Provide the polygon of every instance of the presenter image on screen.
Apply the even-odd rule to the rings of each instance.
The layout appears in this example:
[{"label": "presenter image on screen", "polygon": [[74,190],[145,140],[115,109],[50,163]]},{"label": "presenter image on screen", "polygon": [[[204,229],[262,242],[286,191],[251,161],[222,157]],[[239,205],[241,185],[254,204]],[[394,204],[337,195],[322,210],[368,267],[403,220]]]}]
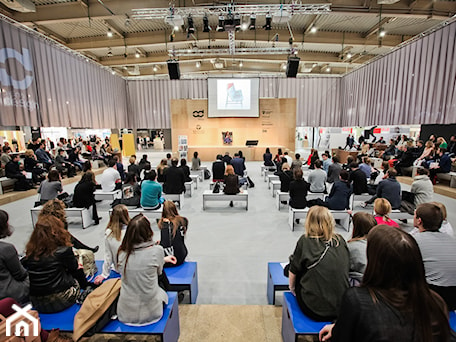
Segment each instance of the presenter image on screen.
[{"label": "presenter image on screen", "polygon": [[217,102],[217,108],[220,110],[229,110],[233,109],[244,110],[250,110],[250,80],[246,79],[219,79],[217,82],[218,93]]}]

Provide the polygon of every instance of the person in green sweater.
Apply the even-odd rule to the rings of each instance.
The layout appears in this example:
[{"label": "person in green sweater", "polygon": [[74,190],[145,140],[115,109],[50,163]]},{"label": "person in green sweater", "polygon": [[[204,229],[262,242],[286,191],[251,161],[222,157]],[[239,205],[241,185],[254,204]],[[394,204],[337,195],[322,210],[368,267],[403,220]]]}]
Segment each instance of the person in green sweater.
[{"label": "person in green sweater", "polygon": [[342,297],[345,291],[349,286],[349,253],[347,245],[343,237],[335,233],[335,220],[327,208],[319,206],[314,206],[309,210],[305,223],[305,233],[298,241],[294,253],[290,256],[289,285],[290,290],[296,297],[301,310],[309,317],[318,321],[329,321],[337,318]]}]

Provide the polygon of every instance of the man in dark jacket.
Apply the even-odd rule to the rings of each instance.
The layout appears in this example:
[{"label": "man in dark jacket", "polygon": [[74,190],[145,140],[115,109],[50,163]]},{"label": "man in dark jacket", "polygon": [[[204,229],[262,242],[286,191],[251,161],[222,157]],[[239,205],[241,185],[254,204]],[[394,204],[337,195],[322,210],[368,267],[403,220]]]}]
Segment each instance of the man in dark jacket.
[{"label": "man in dark jacket", "polygon": [[436,177],[437,173],[448,173],[451,171],[451,167],[452,161],[449,154],[445,152],[447,150],[443,148],[439,148],[438,150],[436,162],[437,162],[436,166],[432,165],[432,163],[429,169],[430,174],[430,178],[434,185],[436,182]]},{"label": "man in dark jacket", "polygon": [[213,162],[212,167],[213,182],[219,181],[223,182],[224,180],[225,167],[225,163],[223,162],[223,158],[221,154],[218,154],[216,159],[217,160]]},{"label": "man in dark jacket", "polygon": [[238,153],[236,153],[235,152],[234,157],[231,161],[231,165],[233,166],[235,174],[239,175],[241,177],[245,176],[244,175],[244,170],[246,169],[244,161],[242,158],[240,158]]},{"label": "man in dark jacket", "polygon": [[164,176],[164,182],[163,189],[164,193],[169,194],[180,194],[185,191],[185,178],[184,171],[180,168],[177,167],[178,162],[178,158],[171,158],[171,166],[165,169]]},{"label": "man in dark jacket", "polygon": [[350,175],[349,181],[352,182],[353,186],[353,192],[355,195],[359,195],[364,193],[368,193],[367,182],[366,174],[361,170],[359,169],[358,164],[357,162],[353,162],[349,165],[351,170]]},{"label": "man in dark jacket", "polygon": [[48,170],[49,170],[52,165],[54,164],[54,162],[50,156],[46,150],[45,152],[45,142],[41,142],[38,149],[35,152],[35,154],[39,163],[42,163],[44,167]]},{"label": "man in dark jacket", "polygon": [[17,180],[14,186],[14,191],[24,191],[33,188],[31,177],[29,180],[26,178],[27,172],[20,170],[19,163],[19,156],[20,155],[16,154],[12,156],[12,160],[7,163],[5,167],[5,174],[7,178],[15,179]]},{"label": "man in dark jacket", "polygon": [[386,172],[386,178],[379,183],[377,187],[377,198],[383,198],[387,199],[390,203],[393,209],[399,209],[401,206],[401,188],[400,184],[396,179],[397,173],[395,169],[391,168]]}]

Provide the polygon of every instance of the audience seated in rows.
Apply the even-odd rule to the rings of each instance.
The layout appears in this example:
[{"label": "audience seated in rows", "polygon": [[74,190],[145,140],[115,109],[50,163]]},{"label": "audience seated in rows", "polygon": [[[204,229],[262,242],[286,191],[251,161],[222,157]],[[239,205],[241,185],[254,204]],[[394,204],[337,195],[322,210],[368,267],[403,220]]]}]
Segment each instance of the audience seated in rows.
[{"label": "audience seated in rows", "polygon": [[136,165],[136,157],[137,156],[133,155],[131,157],[130,155],[129,162],[130,164],[127,169],[128,173],[132,173],[136,175],[139,179],[140,175],[140,167],[137,163]]},{"label": "audience seated in rows", "polygon": [[165,171],[168,167],[167,160],[165,157],[164,159],[162,159],[156,169],[157,178],[157,182],[162,183],[164,183],[164,175]]},{"label": "audience seated in rows", "polygon": [[6,164],[5,169],[5,174],[7,178],[16,179],[14,186],[14,191],[25,191],[33,188],[33,183],[31,177],[27,178],[27,172],[21,169],[19,162],[20,158],[18,154],[15,154],[10,161]]},{"label": "audience seated in rows", "polygon": [[235,174],[241,177],[245,176],[244,175],[244,171],[246,170],[244,159],[241,158],[239,154],[240,153],[235,153],[233,158],[230,163],[233,166]]},{"label": "audience seated in rows", "polygon": [[388,200],[392,207],[392,209],[400,209],[401,205],[401,188],[400,184],[396,179],[396,170],[391,168],[387,172],[384,180],[382,180],[377,187],[377,193],[376,191],[377,198],[384,198]]},{"label": "audience seated in rows", "polygon": [[356,195],[364,194],[368,192],[367,185],[367,180],[366,175],[363,171],[359,169],[358,163],[354,162],[353,162],[349,164],[350,169],[351,169],[349,181],[352,182],[353,186],[353,193]]},{"label": "audience seated in rows", "polygon": [[410,192],[414,194],[414,201],[415,207],[423,203],[428,203],[433,201],[433,194],[434,192],[433,185],[429,177],[429,171],[423,168],[419,168],[412,184]]},{"label": "audience seated in rows", "polygon": [[295,156],[295,161],[294,159],[291,165],[291,169],[300,168],[302,168],[303,163],[302,163],[301,159],[301,155],[298,153],[296,153]]}]

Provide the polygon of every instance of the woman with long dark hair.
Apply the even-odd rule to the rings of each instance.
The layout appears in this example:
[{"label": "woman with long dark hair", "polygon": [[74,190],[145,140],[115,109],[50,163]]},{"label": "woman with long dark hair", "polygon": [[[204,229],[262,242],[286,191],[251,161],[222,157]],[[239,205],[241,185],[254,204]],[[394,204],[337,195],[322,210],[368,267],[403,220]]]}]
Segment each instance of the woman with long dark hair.
[{"label": "woman with long dark hair", "polygon": [[79,268],[78,262],[72,250],[71,236],[64,228],[64,223],[56,217],[51,215],[46,215],[39,217],[31,236],[26,246],[26,256],[23,261],[23,264],[29,273],[30,283],[30,298],[35,309],[43,313],[52,313],[61,311],[71,306],[75,303],[81,288],[85,289],[88,284],[82,268]]},{"label": "woman with long dark hair", "polygon": [[74,191],[73,202],[73,206],[77,208],[88,208],[92,207],[92,219],[94,225],[98,225],[101,218],[98,215],[94,193],[96,189],[95,177],[93,171],[88,171],[84,173],[79,182],[75,187]]},{"label": "woman with long dark hair", "polygon": [[373,228],[369,233],[367,239],[367,267],[360,287],[354,287],[347,290],[343,298],[338,319],[335,324],[327,325],[320,331],[320,341],[326,341],[411,341],[416,342],[449,341],[450,331],[447,308],[442,298],[430,290],[426,282],[423,263],[419,247],[413,237],[399,229],[384,225],[380,225]]},{"label": "woman with long dark hair", "polygon": [[160,320],[163,314],[163,303],[168,304],[168,297],[165,291],[159,287],[158,281],[158,277],[163,271],[163,266],[165,262],[175,263],[177,259],[173,256],[164,257],[164,252],[162,247],[153,241],[153,233],[148,219],[140,213],[132,219],[128,225],[126,232],[119,249],[117,256],[117,268],[122,276],[122,282],[120,294],[117,306],[118,319],[125,324],[139,326],[151,324]]},{"label": "woman with long dark hair", "polygon": [[[64,229],[68,231],[68,223],[66,217],[65,209],[65,205],[62,201],[58,199],[54,199],[49,201],[44,204],[39,214],[38,218],[43,216],[50,215],[54,216],[60,220],[64,223]],[[71,242],[74,248],[79,249],[85,249],[90,250],[95,253],[98,251],[99,247],[98,245],[93,248],[86,245],[80,241],[70,234],[71,238]]]},{"label": "woman with long dark hair", "polygon": [[[175,266],[180,265],[185,261],[188,251],[184,240],[188,225],[188,219],[179,215],[175,204],[171,201],[164,201],[163,207],[162,216],[158,223],[161,235],[160,240],[160,244],[164,249],[166,255],[174,255],[177,260]],[[166,267],[172,266],[175,264],[167,263],[163,266]]]}]

